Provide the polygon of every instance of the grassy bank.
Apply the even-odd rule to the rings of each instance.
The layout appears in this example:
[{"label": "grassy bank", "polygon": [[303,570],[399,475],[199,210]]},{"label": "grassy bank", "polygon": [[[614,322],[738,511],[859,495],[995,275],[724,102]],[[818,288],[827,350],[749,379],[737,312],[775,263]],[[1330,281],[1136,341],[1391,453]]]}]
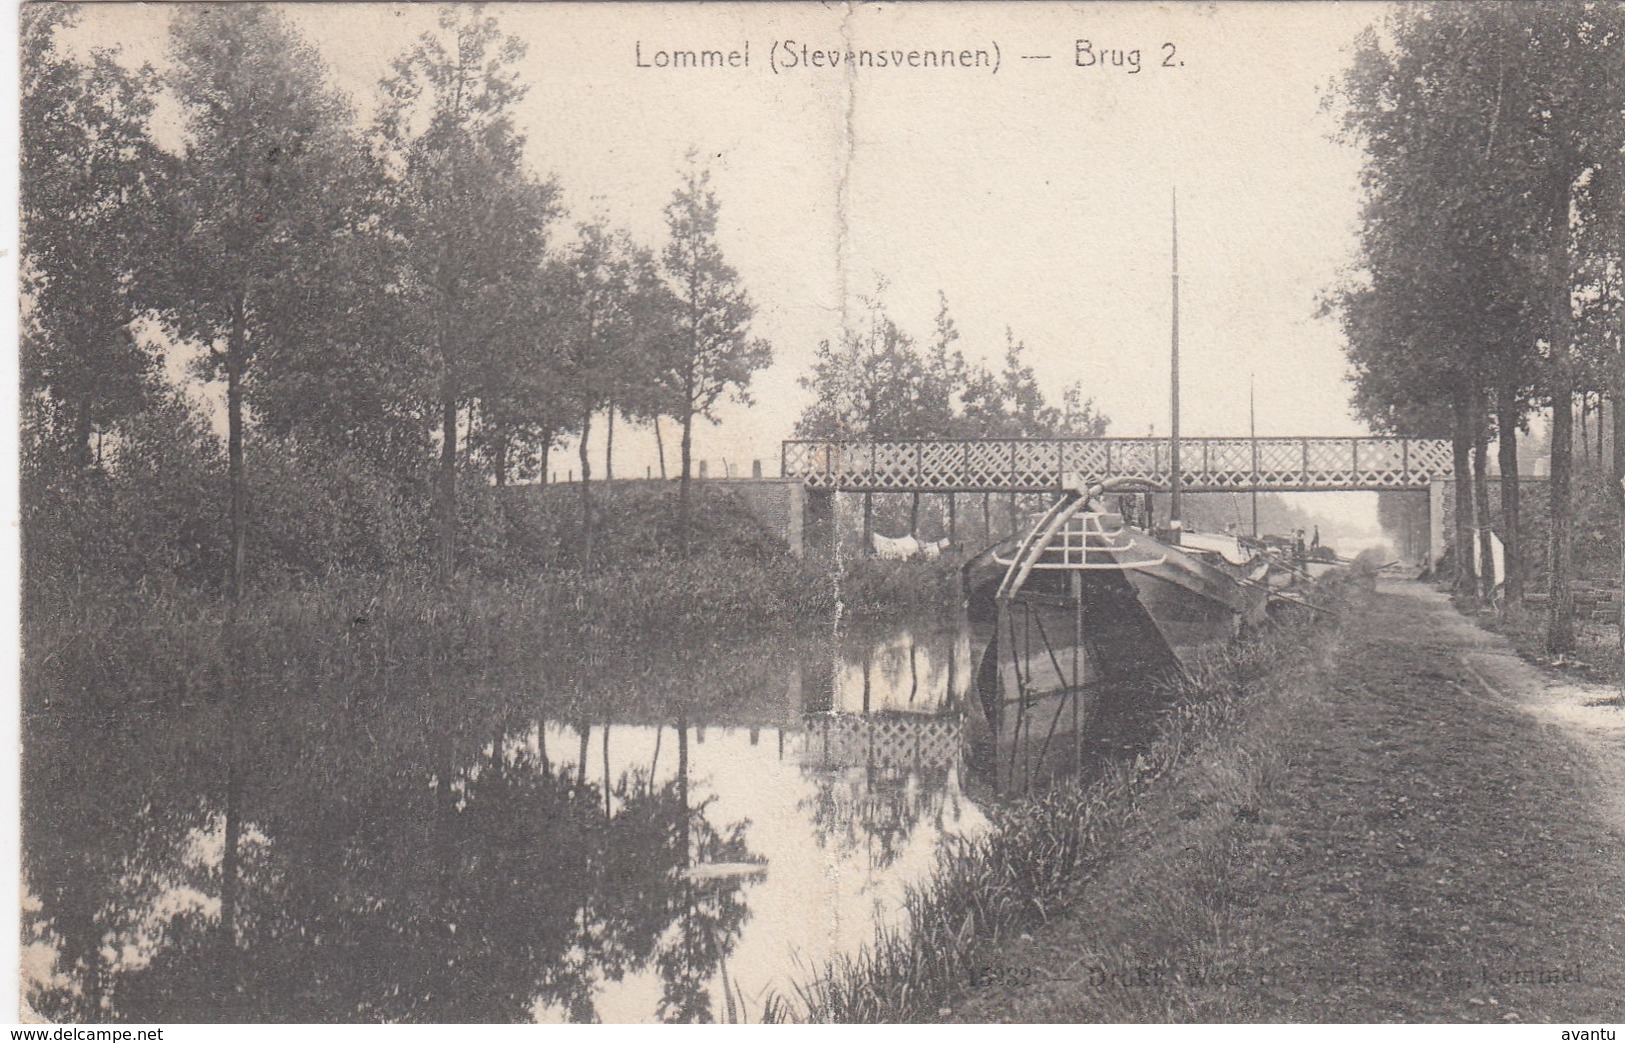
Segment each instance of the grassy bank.
[{"label": "grassy bank", "polygon": [[30,692],[54,698],[79,697],[100,705],[180,699],[263,683],[286,688],[385,681],[396,675],[455,671],[464,677],[497,677],[516,670],[542,670],[628,644],[760,635],[833,617],[838,608],[851,621],[951,616],[960,606],[957,569],[952,562],[825,561],[784,556],[735,559],[709,555],[683,563],[659,558],[584,571],[565,568],[507,577],[473,576],[444,587],[422,578],[331,575],[253,592],[239,609],[235,629],[227,626],[226,604],[218,594],[171,585],[141,584],[119,590],[36,586],[25,612],[25,674]]},{"label": "grassy bank", "polygon": [[595,507],[594,565],[581,568],[580,485],[465,489],[457,580],[447,585],[434,580],[433,540],[422,502],[397,490],[347,485],[326,470],[261,473],[248,560],[248,594],[227,627],[224,531],[217,521],[163,515],[161,498],[132,495],[119,480],[87,480],[38,494],[25,527],[23,626],[27,690],[31,699],[79,699],[106,706],[191,699],[241,689],[388,685],[397,675],[495,679],[519,672],[558,676],[607,653],[650,644],[691,645],[815,628],[819,621],[949,618],[962,603],[956,560],[889,562],[853,556],[796,558],[724,484],[697,483],[687,561],[680,557],[675,482],[603,483],[590,489]]},{"label": "grassy bank", "polygon": [[[1488,630],[1506,637],[1524,659],[1589,682],[1616,683],[1621,679],[1622,660],[1614,606],[1601,599],[1617,589],[1619,583],[1621,526],[1618,493],[1610,472],[1579,459],[1573,477],[1572,525],[1573,541],[1572,575],[1576,592],[1575,649],[1563,656],[1552,656],[1546,649],[1546,604],[1536,600],[1515,608],[1485,606],[1469,599],[1455,598],[1456,608]],[[1545,485],[1539,485],[1532,496],[1527,486],[1520,504],[1520,534],[1524,589],[1532,598],[1543,598],[1549,587],[1550,503]],[[1491,519],[1500,533],[1500,483],[1490,482]],[[1448,554],[1439,574],[1447,577],[1452,570]]]},{"label": "grassy bank", "polygon": [[1625,675],[1617,625],[1581,619],[1576,621],[1575,646],[1572,652],[1555,657],[1546,650],[1546,616],[1542,606],[1492,610],[1458,604],[1458,608],[1487,630],[1506,637],[1520,656],[1528,661],[1592,683],[1619,684]]},{"label": "grassy bank", "polygon": [[1483,638],[1429,591],[1396,583],[1349,612],[1315,657],[1269,681],[1223,737],[1148,801],[1121,848],[1066,915],[998,952],[997,986],[975,989],[952,1005],[951,1017],[968,1021],[1264,1023],[1609,1022],[1620,1017],[1622,870],[1613,759],[1590,735],[1598,715],[1550,717],[1553,704],[1579,709],[1582,695],[1554,696],[1543,677]]},{"label": "grassy bank", "polygon": [[[1131,763],[1118,762],[1093,781],[1067,780],[1040,794],[988,810],[996,828],[986,837],[952,846],[942,857],[936,877],[908,898],[906,930],[880,931],[871,946],[814,971],[792,994],[772,998],[763,1013],[767,1021],[894,1022],[940,1020],[950,1002],[968,987],[998,980],[998,950],[1066,910],[1078,899],[1136,821],[1149,795],[1169,790],[1185,763],[1224,743],[1235,721],[1273,679],[1314,653],[1335,615],[1318,613],[1274,627],[1258,639],[1211,656],[1178,687],[1155,742]],[[1245,777],[1236,777],[1232,799],[1249,784]],[[1327,591],[1327,606],[1345,595]]]}]

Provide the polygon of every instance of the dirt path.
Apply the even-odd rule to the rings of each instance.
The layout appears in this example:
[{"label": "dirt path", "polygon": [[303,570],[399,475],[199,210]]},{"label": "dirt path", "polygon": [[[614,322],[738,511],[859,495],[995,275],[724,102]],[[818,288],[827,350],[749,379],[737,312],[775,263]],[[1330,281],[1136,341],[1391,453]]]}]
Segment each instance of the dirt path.
[{"label": "dirt path", "polygon": [[1507,1021],[1589,1023],[1625,1020],[1625,711],[1599,704],[1617,693],[1551,679],[1453,611],[1443,597],[1414,584],[1394,583],[1349,609],[1317,661],[1267,691],[1208,758],[1185,766],[1162,795],[1148,803],[1136,835],[1063,917],[1004,948],[969,997],[946,1014],[970,1021]]}]

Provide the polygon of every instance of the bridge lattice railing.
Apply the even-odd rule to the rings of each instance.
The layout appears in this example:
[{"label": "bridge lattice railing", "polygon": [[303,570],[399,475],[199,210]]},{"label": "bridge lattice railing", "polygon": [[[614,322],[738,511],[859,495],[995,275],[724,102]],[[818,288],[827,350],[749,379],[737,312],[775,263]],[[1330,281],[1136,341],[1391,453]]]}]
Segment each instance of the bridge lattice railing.
[{"label": "bridge lattice railing", "polygon": [[888,717],[847,714],[818,714],[805,716],[799,729],[800,755],[804,763],[819,766],[865,766],[881,768],[943,767],[957,765],[962,750],[963,722],[958,716],[901,715]]},{"label": "bridge lattice railing", "polygon": [[[896,492],[1032,492],[1058,489],[1065,473],[1094,480],[1114,476],[1139,478],[1166,489],[1171,481],[1170,441],[1162,438],[1071,439],[904,440],[850,441],[792,440],[783,443],[781,473],[817,490]],[[1454,474],[1451,447],[1447,440],[1370,437],[1338,438],[1182,438],[1179,464],[1183,487],[1191,490],[1278,491],[1420,489]]]}]

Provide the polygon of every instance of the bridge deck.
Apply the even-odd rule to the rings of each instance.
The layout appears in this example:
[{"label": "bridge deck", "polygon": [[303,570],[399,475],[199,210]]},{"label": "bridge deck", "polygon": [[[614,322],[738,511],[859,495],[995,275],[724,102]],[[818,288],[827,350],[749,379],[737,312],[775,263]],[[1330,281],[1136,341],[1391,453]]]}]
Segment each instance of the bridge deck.
[{"label": "bridge deck", "polygon": [[[1166,490],[1170,480],[1170,442],[1161,438],[1042,439],[859,441],[790,440],[783,443],[781,473],[814,490],[893,492],[1033,492],[1059,489],[1063,474],[1077,474],[1091,480],[1115,476],[1139,478]],[[1451,479],[1454,470],[1449,440],[1355,437],[1351,438],[1182,438],[1180,467],[1183,488],[1193,491],[1302,491],[1426,489],[1435,481]]]}]

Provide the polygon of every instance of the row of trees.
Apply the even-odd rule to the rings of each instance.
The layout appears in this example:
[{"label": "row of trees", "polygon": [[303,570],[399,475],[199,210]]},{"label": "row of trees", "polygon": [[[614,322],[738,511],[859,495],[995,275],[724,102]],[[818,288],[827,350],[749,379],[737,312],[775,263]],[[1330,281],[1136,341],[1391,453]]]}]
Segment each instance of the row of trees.
[{"label": "row of trees", "polygon": [[[1026,347],[1007,327],[1000,370],[968,361],[956,343],[961,338],[944,294],[939,293],[938,309],[929,339],[923,343],[899,325],[885,308],[883,280],[872,295],[862,298],[859,316],[847,324],[838,340],[820,342],[811,373],[800,381],[814,396],[797,423],[795,434],[803,438],[900,440],[942,438],[1057,437],[1097,437],[1105,434],[1109,421],[1075,382],[1064,389],[1059,407],[1047,400],[1025,355]],[[919,492],[908,496],[907,534],[918,535],[921,519]],[[864,497],[863,548],[868,553],[873,522],[873,496]],[[991,535],[984,504],[984,537]],[[948,517],[954,517],[951,493]]]},{"label": "row of trees", "polygon": [[[658,254],[596,218],[567,231],[557,182],[533,171],[514,112],[527,91],[515,71],[525,46],[478,9],[447,9],[381,81],[375,119],[362,126],[316,51],[273,6],[247,3],[180,9],[173,17],[168,71],[128,70],[110,49],[78,56],[66,42],[77,13],[68,5],[41,5],[24,12],[23,146],[24,416],[29,472],[49,483],[118,470],[117,447],[171,398],[163,368],[174,347],[190,343],[201,357],[189,380],[224,381],[230,538],[229,589],[234,601],[244,591],[251,440],[315,460],[338,453],[395,482],[427,487],[432,459],[436,570],[445,578],[456,567],[459,471],[478,466],[499,486],[516,476],[545,475],[548,452],[567,436],[579,441],[583,479],[591,473],[585,450],[594,418],[675,419],[681,428],[681,529],[686,543],[692,425],[771,360],[769,346],[751,334],[753,304],[717,243],[719,205],[705,171],[692,157],[665,212],[669,238]],[[180,112],[179,133],[153,119],[162,98]],[[582,482],[584,536],[590,556],[592,493]]]},{"label": "row of trees", "polygon": [[930,339],[923,344],[900,326],[885,310],[883,284],[874,295],[864,298],[862,315],[835,341],[820,342],[811,375],[800,381],[815,396],[797,423],[796,435],[806,438],[890,439],[1103,436],[1109,423],[1076,383],[1065,388],[1058,406],[1047,401],[1025,356],[1026,347],[1008,328],[999,372],[968,361],[956,343],[961,337],[942,294]]},{"label": "row of trees", "polygon": [[[1574,396],[1605,396],[1614,404],[1617,429],[1625,391],[1620,231],[1625,197],[1625,10],[1619,4],[1572,1],[1535,5],[1417,5],[1399,11],[1381,31],[1367,31],[1335,92],[1344,138],[1365,148],[1362,265],[1330,299],[1347,333],[1358,412],[1377,429],[1398,434],[1452,438],[1459,477],[1454,543],[1459,593],[1488,595],[1492,577],[1490,531],[1497,530],[1505,547],[1505,598],[1514,605],[1523,598],[1527,552],[1521,545],[1517,435],[1537,408],[1551,409],[1548,641],[1555,652],[1573,646],[1571,487]],[[1497,440],[1502,491],[1499,523],[1490,518],[1487,478],[1490,440]]]}]

